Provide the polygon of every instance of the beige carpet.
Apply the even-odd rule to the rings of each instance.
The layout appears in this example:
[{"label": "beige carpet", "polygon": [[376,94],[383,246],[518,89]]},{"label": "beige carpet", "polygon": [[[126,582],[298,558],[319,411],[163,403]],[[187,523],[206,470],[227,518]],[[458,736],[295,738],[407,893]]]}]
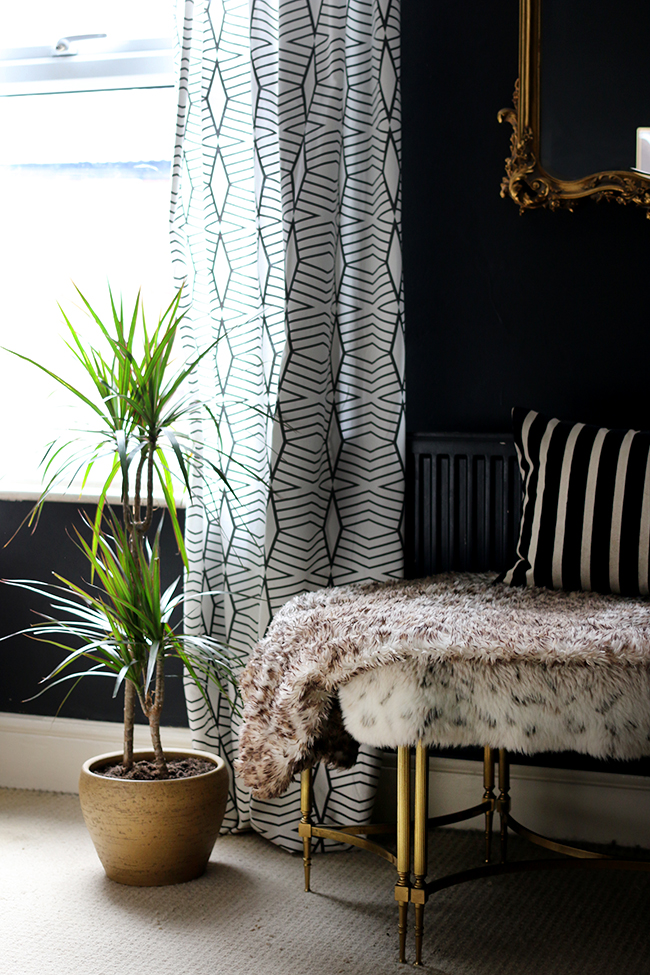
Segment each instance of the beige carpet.
[{"label": "beige carpet", "polygon": [[[392,899],[393,871],[387,863],[360,851],[315,857],[313,894],[302,892],[302,860],[280,851],[253,834],[220,837],[205,877],[188,884],[165,888],[129,888],[107,881],[84,828],[76,796],[0,789],[0,974],[5,975],[272,975],[373,975],[413,970],[396,963],[396,908]],[[650,874],[547,873],[483,880],[439,893],[429,902],[425,960],[428,975],[649,975],[650,969]],[[448,830],[437,834],[431,850],[439,873],[474,865],[480,853],[480,833]]]}]

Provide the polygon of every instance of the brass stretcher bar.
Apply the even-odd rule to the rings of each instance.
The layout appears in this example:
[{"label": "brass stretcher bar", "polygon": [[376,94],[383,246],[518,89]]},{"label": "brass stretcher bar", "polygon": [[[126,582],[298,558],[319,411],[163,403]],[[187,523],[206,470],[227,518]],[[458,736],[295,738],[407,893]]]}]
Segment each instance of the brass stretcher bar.
[{"label": "brass stretcher bar", "polygon": [[[593,869],[650,870],[650,860],[622,859],[560,843],[524,827],[510,816],[510,787],[509,760],[504,748],[498,751],[498,796],[495,792],[496,749],[484,748],[484,791],[482,801],[467,809],[432,818],[428,817],[428,748],[420,742],[416,745],[413,817],[411,821],[411,747],[397,748],[397,824],[369,824],[361,826],[327,826],[312,823],[312,768],[303,770],[301,780],[301,817],[299,833],[303,840],[305,890],[309,892],[311,881],[311,850],[313,838],[325,838],[353,845],[379,855],[396,867],[397,875],[394,892],[398,907],[399,962],[405,963],[409,904],[414,904],[415,966],[421,966],[424,925],[424,908],[430,894],[456,884],[500,874],[547,869],[555,870],[579,867]],[[427,882],[428,829],[463,821],[480,815],[485,815],[485,860],[483,865]],[[571,858],[507,861],[507,838],[509,829],[535,844]],[[492,839],[494,813],[499,815],[499,862],[492,862]],[[364,837],[390,833],[396,842],[396,853]]]}]

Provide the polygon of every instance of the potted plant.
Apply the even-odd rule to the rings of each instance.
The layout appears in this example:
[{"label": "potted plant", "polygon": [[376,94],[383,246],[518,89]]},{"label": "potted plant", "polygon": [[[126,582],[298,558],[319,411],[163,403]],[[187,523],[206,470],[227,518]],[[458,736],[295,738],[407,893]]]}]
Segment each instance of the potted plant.
[{"label": "potted plant", "polygon": [[[205,697],[204,683],[208,677],[227,695],[241,661],[236,652],[212,638],[180,634],[171,617],[183,600],[176,584],[165,591],[161,589],[160,536],[164,516],[155,514],[155,488],[159,489],[185,565],[187,560],[174,494],[174,475],[191,495],[190,470],[199,446],[190,433],[178,428],[202,416],[218,426],[215,416],[185,389],[200,360],[214,350],[214,344],[180,368],[173,364],[174,344],[181,319],[181,288],[152,331],[147,326],[139,295],[128,319],[109,291],[112,319],[106,326],[82,294],[78,292],[97,332],[97,341],[88,346],[63,312],[69,335],[67,343],[91,391],[87,393],[33,360],[21,355],[70,391],[95,419],[88,443],[80,445],[77,430],[69,441],[52,445],[46,457],[44,490],[29,519],[35,523],[53,486],[84,472],[84,480],[99,461],[111,459],[93,519],[84,514],[81,529],[75,528],[76,540],[87,561],[88,579],[83,585],[58,576],[51,586],[24,580],[9,581],[49,597],[54,613],[23,632],[66,651],[63,659],[45,679],[47,686],[92,675],[107,675],[115,680],[115,693],[124,690],[124,750],[90,759],[82,768],[79,789],[84,817],[108,876],[124,884],[153,885],[189,880],[203,873],[223,819],[228,789],[228,773],[222,758],[203,752],[165,753],[161,745],[160,722],[164,698],[166,660],[178,657]],[[152,751],[134,754],[133,739],[136,703],[146,715],[151,733]],[[204,455],[194,467],[194,477],[208,465],[229,489],[220,454],[214,462]],[[119,494],[118,506],[109,505],[110,492]]]}]

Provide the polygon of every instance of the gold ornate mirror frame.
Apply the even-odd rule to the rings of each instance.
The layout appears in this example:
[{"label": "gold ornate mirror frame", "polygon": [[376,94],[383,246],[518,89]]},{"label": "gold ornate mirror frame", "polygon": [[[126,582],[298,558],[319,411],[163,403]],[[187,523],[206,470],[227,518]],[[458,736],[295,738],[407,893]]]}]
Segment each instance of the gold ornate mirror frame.
[{"label": "gold ornate mirror frame", "polygon": [[554,210],[561,208],[572,210],[575,202],[581,198],[591,196],[596,200],[614,200],[620,203],[633,203],[649,209],[646,216],[650,217],[650,177],[631,171],[603,171],[575,180],[564,180],[553,177],[540,164],[540,146],[541,140],[540,109],[541,15],[542,0],[520,0],[519,55],[519,75],[513,98],[514,107],[502,109],[498,114],[499,122],[508,121],[514,130],[511,136],[511,155],[506,161],[506,175],[501,182],[501,197],[510,196],[520,208],[520,213],[527,209],[545,207]]}]

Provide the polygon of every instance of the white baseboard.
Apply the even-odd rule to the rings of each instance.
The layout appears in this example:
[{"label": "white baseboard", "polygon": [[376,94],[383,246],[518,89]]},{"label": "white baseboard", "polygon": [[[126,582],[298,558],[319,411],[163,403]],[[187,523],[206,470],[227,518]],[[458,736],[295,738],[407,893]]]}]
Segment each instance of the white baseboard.
[{"label": "white baseboard", "polygon": [[[631,775],[511,765],[511,812],[515,819],[532,830],[559,839],[650,848],[650,778]],[[481,762],[432,757],[430,761],[429,815],[434,816],[473,806],[481,801],[483,793],[483,771]],[[383,761],[375,819],[383,821],[393,821],[395,814],[396,776],[396,759],[394,754],[386,754]],[[455,825],[459,828],[483,829],[483,816]]]},{"label": "white baseboard", "polygon": [[[650,778],[626,775],[512,765],[511,771],[512,815],[529,828],[556,838],[650,848]],[[121,748],[121,724],[117,723],[21,715],[0,712],[0,787],[67,792],[77,792],[80,767],[90,756]],[[430,816],[438,815],[477,804],[483,795],[482,765],[478,762],[433,757],[430,761]],[[395,755],[386,752],[383,759],[375,817],[386,821],[394,818],[396,787]],[[192,747],[190,729],[165,727],[162,731],[163,745],[168,748]],[[150,745],[147,726],[137,725],[135,747],[146,748]],[[456,825],[460,828],[482,828],[482,819],[478,818]]]},{"label": "white baseboard", "polygon": [[[122,725],[118,723],[23,715],[0,712],[0,787],[77,793],[79,772],[83,762],[94,755],[120,749],[122,745]],[[163,746],[171,749],[192,747],[189,728],[164,727],[161,733]],[[150,740],[147,726],[137,725],[135,731],[135,748],[150,748]]]}]

